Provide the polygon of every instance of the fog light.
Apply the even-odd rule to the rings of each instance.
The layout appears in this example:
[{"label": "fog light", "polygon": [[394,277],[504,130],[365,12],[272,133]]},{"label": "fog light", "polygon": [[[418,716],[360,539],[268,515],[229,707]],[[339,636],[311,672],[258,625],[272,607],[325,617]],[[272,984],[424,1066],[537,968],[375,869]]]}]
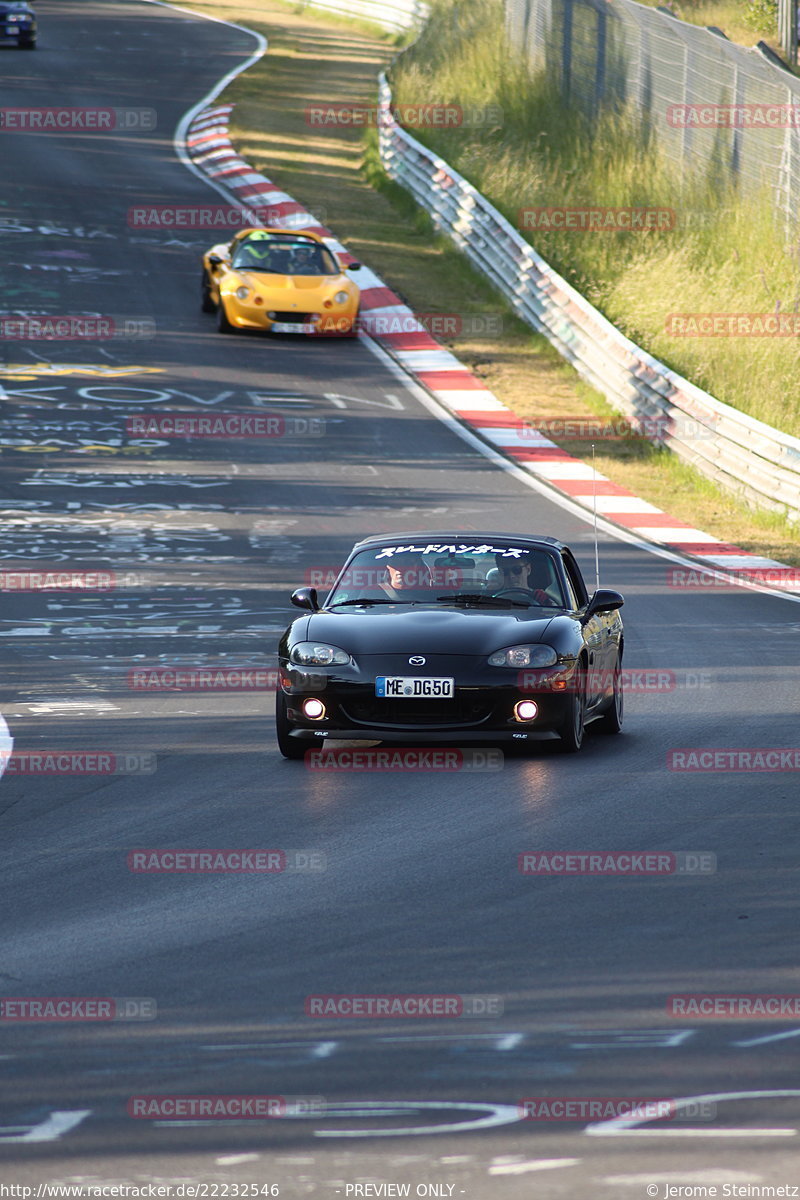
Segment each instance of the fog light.
[{"label": "fog light", "polygon": [[302,711],[304,716],[311,720],[319,720],[324,718],[326,711],[324,704],[318,698],[308,698],[302,702]]},{"label": "fog light", "polygon": [[533,700],[523,700],[516,703],[514,707],[514,715],[515,719],[521,722],[526,722],[534,720],[538,713],[538,706]]}]

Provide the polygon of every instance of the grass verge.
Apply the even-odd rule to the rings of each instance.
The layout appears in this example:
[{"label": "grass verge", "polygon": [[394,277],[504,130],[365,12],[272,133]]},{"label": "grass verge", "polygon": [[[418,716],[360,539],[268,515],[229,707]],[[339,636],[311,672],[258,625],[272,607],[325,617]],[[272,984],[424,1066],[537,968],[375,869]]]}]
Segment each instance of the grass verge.
[{"label": "grass verge", "polygon": [[[377,74],[397,52],[391,39],[271,0],[184,0],[186,8],[242,23],[263,33],[269,40],[270,54],[227,89],[224,99],[236,105],[231,134],[240,154],[332,227],[353,252],[375,270],[418,312],[485,317],[491,331],[442,339],[510,409],[533,421],[619,422],[619,416],[562,361],[547,341],[519,321],[491,287],[444,238],[434,236],[430,222],[403,190],[387,180],[377,160],[374,133],[341,127],[311,128],[306,118],[306,107],[317,104],[373,104]],[[673,515],[754,552],[800,566],[800,534],[778,518],[751,513],[665,452],[657,451],[641,438],[598,442],[597,469]],[[587,440],[552,438],[579,456],[589,453]]]}]

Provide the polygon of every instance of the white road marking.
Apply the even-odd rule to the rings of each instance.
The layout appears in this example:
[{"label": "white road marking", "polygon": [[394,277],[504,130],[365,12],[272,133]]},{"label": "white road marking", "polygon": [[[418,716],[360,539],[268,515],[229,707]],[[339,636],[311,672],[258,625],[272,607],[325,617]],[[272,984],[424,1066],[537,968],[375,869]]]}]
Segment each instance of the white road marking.
[{"label": "white road marking", "polygon": [[495,1049],[502,1052],[516,1048],[524,1039],[524,1035],[520,1033],[512,1033],[498,1038],[495,1044]]},{"label": "white road marking", "polygon": [[600,1049],[611,1048],[615,1049],[656,1048],[668,1048],[677,1047],[695,1035],[695,1029],[677,1031],[671,1030],[654,1029],[637,1031],[605,1030],[598,1035],[610,1039],[605,1041],[575,1042],[569,1043],[569,1049]]},{"label": "white road marking", "polygon": [[246,1162],[257,1161],[261,1155],[254,1153],[241,1153],[243,1154],[228,1155],[216,1158],[217,1165],[234,1166],[239,1165]]},{"label": "white road marking", "polygon": [[604,1177],[601,1182],[608,1185],[646,1186],[650,1184],[701,1185],[715,1185],[741,1183],[753,1183],[761,1181],[762,1176],[736,1171],[711,1169],[692,1172],[635,1174]]},{"label": "white road marking", "polygon": [[[379,1036],[371,1040],[393,1043],[458,1042],[491,1041],[495,1043],[495,1049],[507,1049],[512,1048],[524,1039],[525,1035],[521,1033],[515,1033],[503,1035],[495,1033],[482,1033],[454,1034],[404,1035],[393,1035]],[[512,1044],[511,1039],[515,1039]]]},{"label": "white road marking", "polygon": [[408,1102],[378,1101],[356,1104],[351,1107],[346,1103],[328,1110],[325,1115],[329,1119],[343,1119],[350,1115],[354,1109],[361,1115],[380,1115],[389,1105],[394,1116],[423,1111],[436,1111],[477,1113],[484,1114],[467,1121],[429,1126],[376,1130],[315,1130],[313,1136],[331,1138],[389,1137],[431,1135],[472,1131],[514,1123],[521,1119],[517,1105],[462,1102]]},{"label": "white road marking", "polygon": [[0,777],[3,775],[13,751],[14,741],[4,717],[0,714]]},{"label": "white road marking", "polygon": [[800,1029],[797,1029],[789,1031],[765,1036],[757,1038],[731,1042],[731,1044],[736,1046],[747,1047],[788,1039],[800,1036]]},{"label": "white road marking", "polygon": [[[796,1128],[775,1127],[771,1128],[731,1127],[718,1129],[686,1128],[639,1128],[647,1122],[645,1118],[636,1115],[627,1114],[602,1122],[589,1124],[583,1131],[588,1136],[670,1137],[708,1138],[777,1137],[797,1136]],[[696,1103],[731,1101],[753,1099],[800,1097],[800,1089],[714,1093],[678,1098],[671,1102],[678,1108]]]},{"label": "white road marking", "polygon": [[[13,1144],[56,1141],[65,1133],[76,1127],[87,1117],[91,1114],[91,1110],[53,1111],[44,1121],[32,1126],[0,1127],[0,1144]],[[7,1131],[14,1131],[10,1136],[6,1136]],[[27,1131],[23,1134],[19,1133],[20,1128]]]},{"label": "white road marking", "polygon": [[311,1051],[311,1057],[316,1058],[326,1058],[330,1057],[338,1046],[339,1043],[334,1041],[318,1043]]},{"label": "white road marking", "polygon": [[519,1175],[530,1172],[557,1169],[578,1165],[581,1160],[576,1158],[533,1160],[514,1163],[491,1165],[488,1172],[491,1175]]}]

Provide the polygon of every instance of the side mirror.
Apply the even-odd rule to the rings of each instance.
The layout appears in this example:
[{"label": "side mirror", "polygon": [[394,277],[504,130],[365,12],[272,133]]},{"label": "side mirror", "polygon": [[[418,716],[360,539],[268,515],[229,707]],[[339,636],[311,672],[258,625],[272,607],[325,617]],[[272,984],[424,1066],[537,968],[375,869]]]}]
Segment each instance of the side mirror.
[{"label": "side mirror", "polygon": [[213,254],[208,255],[208,262],[213,266],[219,265],[224,261],[220,255],[212,253]]},{"label": "side mirror", "polygon": [[297,607],[315,612],[319,610],[319,605],[317,591],[315,587],[301,587],[293,592],[291,596],[291,603]]},{"label": "side mirror", "polygon": [[346,270],[354,271],[362,269],[362,263],[355,261],[347,265]]},{"label": "side mirror", "polygon": [[620,609],[624,603],[624,597],[618,592],[611,589],[598,589],[591,597],[582,620],[584,624],[593,616],[597,614],[609,612]]}]

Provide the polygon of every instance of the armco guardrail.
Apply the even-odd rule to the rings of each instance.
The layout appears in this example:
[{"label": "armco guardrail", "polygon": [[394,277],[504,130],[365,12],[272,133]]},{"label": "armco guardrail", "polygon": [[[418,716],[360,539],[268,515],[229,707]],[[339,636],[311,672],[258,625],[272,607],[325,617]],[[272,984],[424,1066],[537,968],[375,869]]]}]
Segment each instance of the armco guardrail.
[{"label": "armco guardrail", "polygon": [[304,7],[328,11],[341,16],[368,20],[386,29],[399,33],[417,27],[427,20],[429,13],[428,5],[420,0],[353,0],[305,0]]},{"label": "armco guardrail", "polygon": [[444,161],[398,125],[391,111],[391,90],[383,74],[380,81],[379,151],[386,172],[409,191],[437,225],[496,286],[524,321],[546,336],[585,379],[598,389],[634,427],[656,444],[663,445],[711,479],[754,506],[784,513],[791,521],[800,521],[800,441],[740,412],[701,390],[631,342],[544,261],[511,225],[473,186]]}]

